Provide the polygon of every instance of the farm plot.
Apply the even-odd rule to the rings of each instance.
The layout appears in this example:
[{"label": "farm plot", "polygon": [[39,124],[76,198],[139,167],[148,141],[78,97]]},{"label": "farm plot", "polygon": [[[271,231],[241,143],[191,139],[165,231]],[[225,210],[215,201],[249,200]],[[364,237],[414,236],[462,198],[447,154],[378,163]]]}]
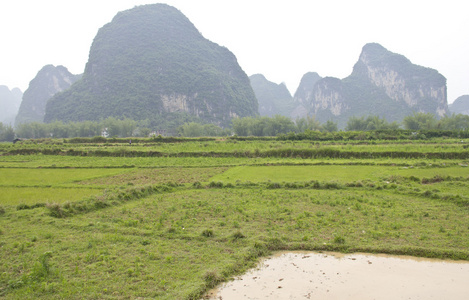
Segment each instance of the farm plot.
[{"label": "farm plot", "polygon": [[219,168],[215,167],[213,168],[162,168],[140,169],[113,176],[83,181],[79,184],[102,185],[143,185],[154,184],[175,183],[179,184],[199,182],[205,182],[215,175],[223,172],[229,168]]},{"label": "farm plot", "polygon": [[355,181],[360,181],[369,180],[379,182],[392,177],[409,177],[413,176],[416,179],[433,177],[437,176],[444,177],[450,176],[455,177],[469,178],[469,168],[460,166],[443,168],[420,167],[384,166],[350,165],[344,164],[342,165],[324,165],[290,166],[244,166],[234,167],[222,174],[213,177],[211,180],[234,183],[246,181],[257,182],[265,182],[269,181],[276,182],[302,182],[315,180],[318,181],[335,181],[345,183]]},{"label": "farm plot", "polygon": [[130,172],[126,169],[31,169],[9,168],[2,168],[0,174],[0,205],[30,205],[50,203],[54,202],[59,203],[79,200],[85,197],[100,194],[107,187],[85,186],[81,186],[77,183],[81,181],[105,177],[121,173]]},{"label": "farm plot", "polygon": [[199,299],[207,289],[253,266],[257,258],[277,250],[333,250],[346,252],[361,251],[462,259],[469,259],[469,222],[466,209],[445,201],[395,194],[391,191],[353,188],[321,190],[308,189],[292,190],[266,190],[255,188],[216,188],[183,190],[155,195],[121,205],[65,218],[52,218],[44,207],[25,211],[6,210],[0,219],[1,237],[0,294],[12,298],[68,299],[91,298],[110,299],[132,297],[167,299]]},{"label": "farm plot", "polygon": [[[264,141],[199,142],[178,140],[178,144],[159,145],[150,141],[129,157],[129,151],[120,151],[117,146],[95,145],[44,145],[40,143],[27,145],[30,149],[9,145],[0,157],[0,298],[15,299],[117,299],[140,298],[175,299],[200,299],[206,291],[220,282],[227,281],[255,265],[258,259],[279,250],[304,250],[401,254],[423,257],[469,260],[469,182],[467,149],[455,142],[451,144],[427,143],[421,146],[417,140],[404,145],[387,140],[384,152],[379,141],[362,145],[345,141],[333,146],[315,142],[280,142],[273,139]],[[451,155],[406,155],[415,150],[437,154],[447,149]],[[162,149],[167,152],[152,157],[146,156]],[[21,150],[14,154],[10,149]],[[372,152],[384,155],[368,155]]]}]

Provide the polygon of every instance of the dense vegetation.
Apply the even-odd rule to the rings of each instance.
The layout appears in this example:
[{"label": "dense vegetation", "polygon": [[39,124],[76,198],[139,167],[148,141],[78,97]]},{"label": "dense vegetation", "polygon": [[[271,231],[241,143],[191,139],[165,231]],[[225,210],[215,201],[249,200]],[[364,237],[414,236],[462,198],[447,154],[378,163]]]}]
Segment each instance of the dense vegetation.
[{"label": "dense vegetation", "polygon": [[93,42],[83,77],[68,90],[53,97],[47,104],[45,122],[60,120],[65,122],[90,120],[97,121],[108,117],[125,118],[136,120],[151,120],[151,127],[164,125],[183,118],[187,119],[177,124],[194,121],[188,118],[194,116],[205,122],[228,125],[232,116],[243,117],[257,115],[257,102],[247,76],[238,64],[234,55],[227,49],[205,39],[188,19],[176,8],[163,4],[139,6],[117,14],[112,21],[100,29]]},{"label": "dense vegetation", "polygon": [[4,125],[4,124],[0,122],[0,142],[2,141],[6,141],[10,142],[14,140],[15,138],[15,133],[14,128],[10,125]]},{"label": "dense vegetation", "polygon": [[[282,138],[287,134],[289,139],[304,139],[312,136],[330,140],[349,139],[344,131],[328,135],[327,133],[337,132],[337,124],[330,120],[322,124],[312,116],[298,119],[294,122],[287,117],[277,115],[273,117],[246,117],[232,120],[232,127],[222,128],[213,124],[204,124],[196,122],[186,122],[181,126],[160,132],[150,129],[151,124],[150,120],[136,121],[126,118],[121,120],[111,117],[99,122],[90,121],[65,123],[58,121],[51,123],[28,123],[19,125],[16,129],[0,123],[0,141],[12,141],[16,137],[24,139],[37,138],[65,138],[102,136],[109,137],[143,137],[163,135],[168,136],[200,137],[231,136],[233,133],[238,136],[278,136]],[[385,136],[389,139],[409,139],[411,135],[415,138],[418,130],[420,133],[419,138],[424,139],[429,130],[429,137],[442,136],[454,137],[465,136],[469,126],[469,115],[448,115],[438,120],[434,115],[426,113],[415,113],[405,118],[402,125],[395,122],[389,123],[383,118],[377,116],[359,117],[350,117],[346,127],[346,131],[373,131],[373,133],[364,135],[368,138],[381,139]],[[407,129],[402,131],[401,127]]]}]

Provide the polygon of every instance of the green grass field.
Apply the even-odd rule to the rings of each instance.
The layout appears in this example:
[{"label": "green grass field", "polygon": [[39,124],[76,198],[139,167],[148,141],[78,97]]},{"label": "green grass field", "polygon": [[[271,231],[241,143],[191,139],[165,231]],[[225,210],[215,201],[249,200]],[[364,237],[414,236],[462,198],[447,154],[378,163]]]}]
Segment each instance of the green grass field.
[{"label": "green grass field", "polygon": [[214,177],[211,179],[226,182],[246,181],[259,182],[265,182],[269,181],[280,182],[310,181],[314,180],[346,182],[362,180],[382,181],[392,176],[401,176],[408,177],[412,176],[419,177],[450,176],[458,176],[469,177],[469,169],[465,167],[431,168],[415,168],[391,166],[367,166],[345,165],[320,165],[318,166],[243,166],[231,168],[222,174]]},{"label": "green grass field", "polygon": [[[111,157],[40,154],[0,155],[0,299],[200,299],[208,289],[241,273],[254,266],[259,258],[280,250],[321,250],[399,254],[469,261],[469,171],[467,159],[403,158],[384,157],[378,158],[304,158],[282,154],[270,156],[240,156],[238,152],[287,147],[301,150],[316,146],[312,142],[284,143],[276,141],[222,141],[192,142],[165,145],[148,143],[143,148],[180,154],[155,157]],[[398,151],[413,151],[438,152],[442,145],[438,143],[411,144],[387,143],[355,147],[354,143],[339,145],[357,151],[377,151],[373,147],[384,147]],[[24,146],[42,151],[52,145],[38,143]],[[0,144],[0,150],[6,153],[14,147],[10,144]],[[457,140],[443,146],[462,150]],[[97,146],[77,144],[76,149]],[[214,151],[225,151],[223,158]]]}]

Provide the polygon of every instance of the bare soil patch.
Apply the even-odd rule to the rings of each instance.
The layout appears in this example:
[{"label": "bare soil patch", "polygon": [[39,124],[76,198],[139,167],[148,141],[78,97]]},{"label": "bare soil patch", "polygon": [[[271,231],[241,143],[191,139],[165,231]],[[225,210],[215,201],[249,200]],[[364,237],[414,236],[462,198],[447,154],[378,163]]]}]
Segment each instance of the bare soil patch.
[{"label": "bare soil patch", "polygon": [[262,261],[259,267],[214,290],[210,291],[206,299],[340,299],[465,299],[469,293],[469,262],[463,261],[448,261],[399,256],[359,254],[321,253],[301,252],[279,253]]}]

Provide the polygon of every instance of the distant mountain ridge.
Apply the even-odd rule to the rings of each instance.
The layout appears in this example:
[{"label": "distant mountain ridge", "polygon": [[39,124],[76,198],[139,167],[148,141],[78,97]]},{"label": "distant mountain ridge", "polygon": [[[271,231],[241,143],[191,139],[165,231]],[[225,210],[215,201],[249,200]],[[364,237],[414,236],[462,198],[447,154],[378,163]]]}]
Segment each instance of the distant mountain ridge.
[{"label": "distant mountain ridge", "polygon": [[261,74],[254,74],[249,77],[253,89],[259,104],[259,115],[264,116],[272,117],[275,115],[281,115],[290,117],[292,111],[294,110],[295,106],[293,99],[285,84],[277,84],[268,80]]},{"label": "distant mountain ridge", "polygon": [[314,115],[318,121],[323,122],[330,120],[338,123],[340,128],[344,128],[348,119],[353,116],[357,117],[371,115],[376,115],[386,118],[389,122],[396,121],[401,122],[405,116],[410,115],[414,112],[432,113],[441,117],[448,113],[446,82],[446,78],[435,70],[415,65],[402,55],[393,53],[376,43],[371,43],[364,46],[351,75],[343,79],[328,77],[323,78],[308,85],[310,95],[300,101],[305,107],[308,115]]},{"label": "distant mountain ridge", "polygon": [[294,99],[293,100],[295,104],[295,109],[291,112],[291,116],[293,119],[306,117],[308,114],[309,100],[311,97],[315,86],[318,81],[322,79],[322,77],[318,73],[314,72],[309,72],[304,74],[296,91],[294,95]]},{"label": "distant mountain ridge", "polygon": [[54,96],[47,104],[44,121],[51,122],[55,120],[70,121],[97,120],[109,117],[126,117],[136,120],[150,120],[154,126],[165,126],[191,119],[223,125],[228,125],[233,117],[241,117],[257,115],[258,105],[248,77],[238,64],[235,56],[227,49],[205,39],[188,19],[177,9],[165,4],[152,4],[140,6],[118,13],[111,22],[101,28],[93,41],[83,77],[69,89]]},{"label": "distant mountain ridge", "polygon": [[[293,98],[284,84],[276,84],[269,81],[261,74],[255,74],[248,78],[237,62],[236,57],[227,49],[205,39],[188,19],[177,9],[165,4],[152,4],[140,6],[118,13],[111,22],[101,28],[93,41],[83,77],[70,87],[55,89],[50,99],[40,100],[47,104],[43,113],[37,107],[29,111],[27,116],[21,108],[17,120],[17,124],[30,120],[43,120],[48,123],[55,120],[68,121],[101,120],[108,117],[129,118],[136,120],[148,120],[147,125],[153,128],[173,127],[191,121],[229,126],[232,118],[260,115],[265,116],[282,115],[297,119],[308,115],[323,123],[330,120],[338,123],[339,128],[344,128],[349,117],[377,115],[388,120],[401,122],[405,116],[418,112],[432,113],[441,117],[449,112],[446,91],[446,78],[435,70],[413,64],[405,56],[389,51],[377,43],[371,43],[364,46],[351,74],[347,78],[322,77],[312,71],[304,75]],[[25,93],[27,99],[32,98],[32,92]]]},{"label": "distant mountain ridge", "polygon": [[[358,60],[349,76],[343,79],[328,77],[323,78],[316,73],[310,72],[304,75],[296,91],[288,113],[293,120],[307,116],[314,116],[319,122],[324,123],[330,120],[337,123],[340,128],[344,129],[349,118],[376,115],[383,117],[390,122],[402,122],[405,116],[411,115],[415,112],[431,113],[441,117],[449,112],[447,101],[446,78],[435,70],[412,64],[405,56],[391,52],[376,43],[369,43],[364,46]],[[270,91],[264,91],[262,98],[258,96],[260,107],[267,107],[269,103],[274,103],[279,94],[274,85],[270,85]],[[270,100],[264,95],[270,95]]]},{"label": "distant mountain ridge", "polygon": [[21,101],[23,94],[20,89],[14,87],[11,91],[7,86],[0,85],[0,122],[6,125],[14,126],[14,121],[21,103]]},{"label": "distant mountain ridge", "polygon": [[453,102],[453,103],[449,105],[449,109],[451,113],[460,114],[469,115],[469,95],[464,95],[459,97]]},{"label": "distant mountain ridge", "polygon": [[67,89],[82,76],[80,75],[75,75],[71,73],[63,66],[46,65],[41,69],[30,83],[28,88],[25,92],[14,124],[17,126],[24,123],[39,122],[43,122],[44,118],[46,105],[49,99],[57,93]]}]

